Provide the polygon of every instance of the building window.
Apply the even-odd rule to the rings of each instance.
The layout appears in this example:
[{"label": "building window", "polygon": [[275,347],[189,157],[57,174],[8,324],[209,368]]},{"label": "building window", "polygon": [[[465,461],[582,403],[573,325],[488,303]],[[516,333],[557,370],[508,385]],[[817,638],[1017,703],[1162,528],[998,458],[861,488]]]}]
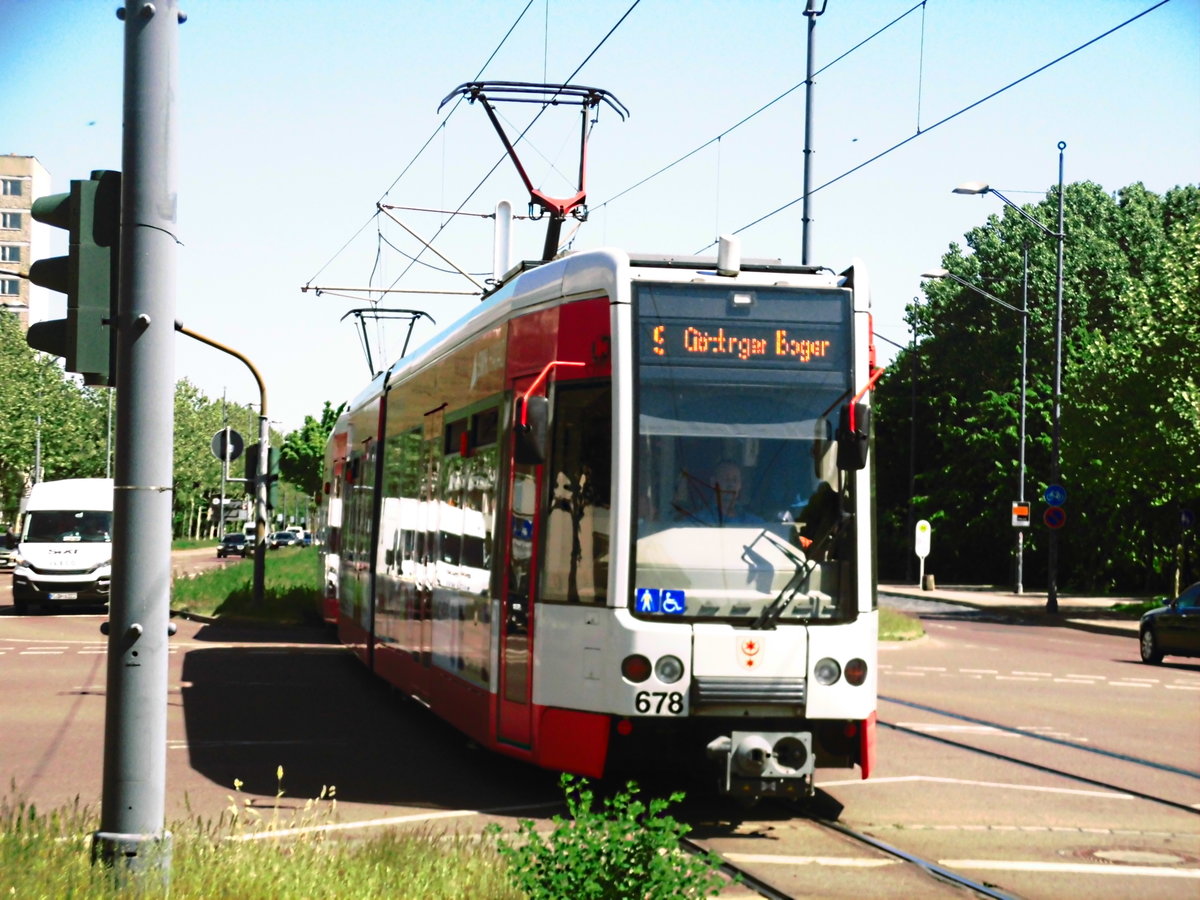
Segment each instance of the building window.
[{"label": "building window", "polygon": [[0,228],[18,230],[22,228],[22,214],[18,212],[4,212],[0,214]]},{"label": "building window", "polygon": [[19,263],[21,260],[21,247],[13,245],[4,245],[0,247],[0,262],[11,263]]},{"label": "building window", "polygon": [[19,281],[16,279],[5,278],[0,280],[0,296],[19,296]]},{"label": "building window", "polygon": [[7,196],[22,196],[23,192],[23,184],[20,179],[0,179],[0,194]]}]

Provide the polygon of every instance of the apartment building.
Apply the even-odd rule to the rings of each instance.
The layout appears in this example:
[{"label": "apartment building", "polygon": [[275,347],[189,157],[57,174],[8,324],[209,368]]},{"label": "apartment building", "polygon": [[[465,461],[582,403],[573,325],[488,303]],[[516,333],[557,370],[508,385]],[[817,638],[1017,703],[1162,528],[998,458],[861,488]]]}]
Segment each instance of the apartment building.
[{"label": "apartment building", "polygon": [[30,323],[48,318],[48,292],[18,275],[27,274],[31,260],[49,257],[49,227],[33,221],[30,211],[34,199],[51,193],[51,176],[35,157],[8,154],[0,156],[0,307],[8,314],[16,314],[25,330]]}]

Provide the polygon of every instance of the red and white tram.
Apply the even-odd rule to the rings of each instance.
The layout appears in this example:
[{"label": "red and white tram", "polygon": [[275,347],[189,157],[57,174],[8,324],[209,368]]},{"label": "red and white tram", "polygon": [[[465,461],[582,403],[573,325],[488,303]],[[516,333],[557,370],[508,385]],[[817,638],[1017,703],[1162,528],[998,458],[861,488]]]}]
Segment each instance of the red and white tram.
[{"label": "red and white tram", "polygon": [[347,408],[330,439],[326,488],[329,524],[338,519],[336,613],[339,636],[374,671],[485,746],[544,767],[592,776],[644,761],[713,766],[723,791],[745,797],[811,794],[814,767],[872,767],[877,643],[868,389],[874,375],[868,290],[861,266],[842,272],[769,262],[647,257],[600,249],[519,267],[472,313],[375,379]]}]

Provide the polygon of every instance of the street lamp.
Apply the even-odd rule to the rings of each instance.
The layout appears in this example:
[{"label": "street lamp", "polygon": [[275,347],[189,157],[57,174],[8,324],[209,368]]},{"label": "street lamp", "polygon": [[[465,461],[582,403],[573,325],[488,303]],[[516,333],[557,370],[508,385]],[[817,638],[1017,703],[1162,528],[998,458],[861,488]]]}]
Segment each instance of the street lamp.
[{"label": "street lamp", "polygon": [[[994,194],[1047,236],[1055,238],[1057,245],[1056,292],[1056,304],[1054,334],[1054,380],[1052,404],[1052,451],[1050,485],[1058,485],[1060,480],[1061,444],[1061,408],[1063,295],[1064,240],[1064,199],[1063,178],[1065,141],[1056,144],[1059,151],[1058,172],[1058,218],[1057,231],[1052,231],[1018,205],[987,184],[976,182],[961,185],[952,191],[961,194]],[[1058,613],[1057,569],[1058,565],[1058,530],[1051,527],[1048,534],[1047,613]]]},{"label": "street lamp", "polygon": [[[1023,256],[1022,308],[1016,307],[943,268],[934,269],[921,275],[925,279],[949,279],[1002,306],[1020,314],[1022,318],[1021,343],[1021,367],[1019,397],[1018,503],[1025,505],[1025,459],[1026,437],[1028,301],[1027,281],[1028,269],[1028,249],[1026,245]],[[1017,552],[1015,594],[1023,594],[1023,569],[1024,529],[1017,527]]]}]

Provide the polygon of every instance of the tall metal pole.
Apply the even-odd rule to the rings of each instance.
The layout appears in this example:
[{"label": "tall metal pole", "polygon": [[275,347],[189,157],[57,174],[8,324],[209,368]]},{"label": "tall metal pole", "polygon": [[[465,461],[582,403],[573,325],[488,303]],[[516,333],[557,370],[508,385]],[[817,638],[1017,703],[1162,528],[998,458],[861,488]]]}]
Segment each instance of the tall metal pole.
[{"label": "tall metal pole", "polygon": [[173,444],[176,208],[174,135],[176,129],[177,29],[182,20],[176,0],[128,0],[117,16],[124,20],[124,113],[120,284],[117,323],[117,440],[115,465],[113,571],[108,628],[108,657],[101,827],[93,836],[93,860],[112,866],[117,881],[159,873],[164,882],[169,878],[171,837],[164,826]]},{"label": "tall metal pole", "polygon": [[[1026,447],[1026,424],[1028,368],[1028,246],[1026,242],[1023,246],[1023,258],[1021,354],[1021,364],[1019,410],[1019,448],[1018,503],[1025,505]],[[1024,527],[1017,527],[1016,591],[1018,595],[1023,594]]]},{"label": "tall metal pole", "polygon": [[[1052,441],[1051,484],[1060,484],[1061,448],[1061,424],[1063,328],[1064,250],[1064,190],[1063,183],[1065,142],[1061,141],[1057,145],[1059,150],[1057,252],[1054,369],[1054,382],[1052,412]],[[1050,529],[1048,547],[1048,586],[1046,612],[1058,613],[1058,529]]]},{"label": "tall metal pole", "polygon": [[816,18],[824,13],[827,2],[823,3],[820,11],[815,10],[816,0],[808,0],[804,15],[808,18],[807,37],[807,53],[805,91],[805,131],[803,155],[802,253],[801,263],[808,266],[810,259],[811,239],[811,198],[810,194],[812,162],[813,95],[814,57],[814,41]]}]

